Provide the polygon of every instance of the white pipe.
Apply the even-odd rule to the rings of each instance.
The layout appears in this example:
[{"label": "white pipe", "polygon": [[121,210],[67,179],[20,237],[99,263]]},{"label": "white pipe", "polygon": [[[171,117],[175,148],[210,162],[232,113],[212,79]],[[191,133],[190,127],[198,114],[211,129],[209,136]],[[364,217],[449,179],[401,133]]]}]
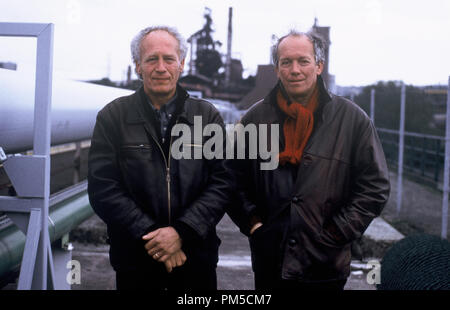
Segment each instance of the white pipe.
[{"label": "white pipe", "polygon": [[[51,144],[54,145],[83,140],[90,139],[98,111],[108,103],[119,97],[130,95],[134,91],[82,82],[74,81],[59,78],[54,75],[53,82],[51,120]],[[34,105],[34,75],[18,71],[0,69],[0,145],[6,153],[20,152],[32,149]]]}]

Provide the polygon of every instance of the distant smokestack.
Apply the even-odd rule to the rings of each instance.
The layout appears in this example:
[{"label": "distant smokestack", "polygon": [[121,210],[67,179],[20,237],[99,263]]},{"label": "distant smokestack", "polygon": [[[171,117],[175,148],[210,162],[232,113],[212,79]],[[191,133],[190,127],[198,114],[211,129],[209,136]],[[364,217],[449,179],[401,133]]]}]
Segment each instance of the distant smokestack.
[{"label": "distant smokestack", "polygon": [[227,51],[226,60],[225,77],[225,81],[227,88],[230,84],[231,68],[231,63],[232,43],[232,7],[229,7],[229,13],[228,30]]},{"label": "distant smokestack", "polygon": [[190,45],[190,52],[189,65],[189,69],[188,74],[190,75],[194,74],[195,68],[194,60],[193,55],[194,55],[193,51],[194,47],[194,42],[195,38],[192,36],[190,37],[189,37],[187,41]]},{"label": "distant smokestack", "polygon": [[131,65],[129,65],[127,69],[127,84],[129,85],[131,81],[131,75],[132,71],[131,69]]},{"label": "distant smokestack", "polygon": [[107,67],[106,78],[111,79],[111,55],[108,51],[107,58]]}]

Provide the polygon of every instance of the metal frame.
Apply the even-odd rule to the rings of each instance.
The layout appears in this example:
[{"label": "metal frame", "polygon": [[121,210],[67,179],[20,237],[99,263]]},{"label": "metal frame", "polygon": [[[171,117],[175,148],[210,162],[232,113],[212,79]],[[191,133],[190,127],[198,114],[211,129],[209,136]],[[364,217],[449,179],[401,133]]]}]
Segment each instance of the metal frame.
[{"label": "metal frame", "polygon": [[3,166],[17,193],[18,197],[0,197],[0,211],[4,211],[26,235],[26,242],[19,276],[18,289],[53,289],[55,284],[51,244],[49,238],[48,225],[50,186],[50,135],[51,125],[50,118],[52,87],[53,55],[53,44],[54,24],[27,23],[0,23],[0,36],[37,37],[36,69],[34,116],[33,155],[22,156],[14,155],[3,157]]}]

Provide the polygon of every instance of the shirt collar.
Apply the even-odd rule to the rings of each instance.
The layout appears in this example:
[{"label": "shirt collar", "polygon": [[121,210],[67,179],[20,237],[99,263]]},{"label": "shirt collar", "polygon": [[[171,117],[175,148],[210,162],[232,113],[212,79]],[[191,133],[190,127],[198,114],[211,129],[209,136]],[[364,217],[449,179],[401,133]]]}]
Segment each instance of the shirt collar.
[{"label": "shirt collar", "polygon": [[168,114],[172,114],[174,113],[176,109],[176,105],[175,103],[178,93],[177,91],[175,94],[166,104],[162,105],[159,111],[154,106],[151,102],[149,97],[147,96],[146,95],[148,103],[155,113],[156,112],[162,112]]}]

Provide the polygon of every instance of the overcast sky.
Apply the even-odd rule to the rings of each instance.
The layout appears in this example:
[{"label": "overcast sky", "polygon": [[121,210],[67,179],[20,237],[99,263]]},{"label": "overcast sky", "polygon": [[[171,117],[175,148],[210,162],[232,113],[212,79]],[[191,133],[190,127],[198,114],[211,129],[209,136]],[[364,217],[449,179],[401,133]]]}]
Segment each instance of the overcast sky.
[{"label": "overcast sky", "polygon": [[[317,16],[319,26],[331,26],[330,73],[336,75],[336,85],[367,85],[382,80],[402,80],[409,84],[421,85],[434,84],[447,84],[450,73],[450,0],[444,0],[338,0],[305,1],[283,0],[163,0],[159,1],[149,0],[0,0],[0,22],[35,22],[55,24],[54,58],[54,70],[70,78],[79,79],[101,78],[109,75],[112,80],[125,79],[127,66],[131,63],[129,44],[133,36],[141,29],[149,25],[164,24],[177,27],[186,38],[203,27],[205,6],[211,9],[215,31],[214,38],[222,42],[221,52],[226,53],[228,13],[228,7],[233,7],[233,56],[241,59],[246,75],[256,73],[257,65],[269,63],[272,35],[281,36],[291,28],[308,31]],[[32,62],[35,49],[35,39],[0,38],[0,61],[16,61],[22,69]]]}]

